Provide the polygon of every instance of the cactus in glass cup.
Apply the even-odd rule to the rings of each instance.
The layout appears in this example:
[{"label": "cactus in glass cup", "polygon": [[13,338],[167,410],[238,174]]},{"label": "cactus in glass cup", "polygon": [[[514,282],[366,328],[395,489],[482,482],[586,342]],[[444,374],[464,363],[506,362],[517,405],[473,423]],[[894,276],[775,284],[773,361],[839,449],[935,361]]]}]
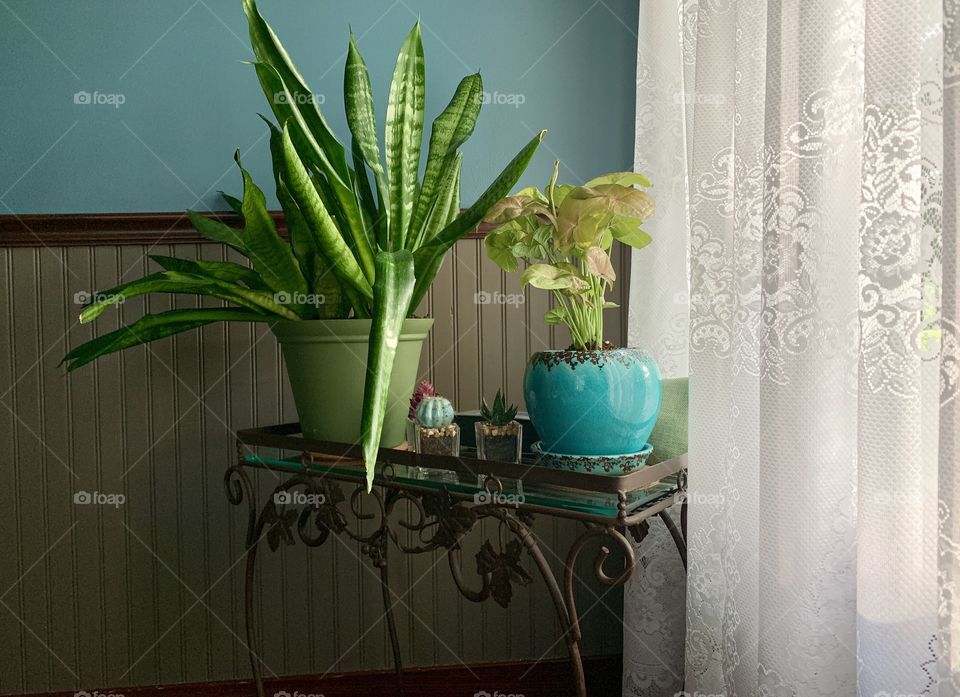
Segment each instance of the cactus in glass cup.
[{"label": "cactus in glass cup", "polygon": [[454,419],[454,409],[449,399],[438,395],[433,396],[427,396],[423,398],[417,408],[416,417],[417,421],[424,427],[432,429],[437,429],[452,424]]}]

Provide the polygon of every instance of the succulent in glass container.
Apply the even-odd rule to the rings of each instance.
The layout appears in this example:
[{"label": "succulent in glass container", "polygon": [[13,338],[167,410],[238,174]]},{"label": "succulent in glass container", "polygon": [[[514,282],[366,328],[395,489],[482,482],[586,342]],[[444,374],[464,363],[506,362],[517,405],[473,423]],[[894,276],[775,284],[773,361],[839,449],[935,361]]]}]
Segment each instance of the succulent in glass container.
[{"label": "succulent in glass container", "polygon": [[522,442],[522,425],[515,420],[518,409],[513,405],[508,405],[499,389],[491,407],[483,399],[480,412],[483,420],[475,422],[475,433],[479,459],[516,463],[520,461]]},{"label": "succulent in glass container", "polygon": [[459,427],[454,421],[454,408],[448,399],[439,395],[423,396],[416,410],[416,450],[420,453],[459,456],[460,434]]}]

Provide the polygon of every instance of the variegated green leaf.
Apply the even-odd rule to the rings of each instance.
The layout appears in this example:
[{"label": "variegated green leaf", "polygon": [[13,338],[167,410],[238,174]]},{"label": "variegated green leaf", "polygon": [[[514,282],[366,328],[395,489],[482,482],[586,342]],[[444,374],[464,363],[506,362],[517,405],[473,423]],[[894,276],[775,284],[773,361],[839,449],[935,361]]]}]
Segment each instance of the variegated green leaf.
[{"label": "variegated green leaf", "polygon": [[[333,167],[344,182],[348,179],[348,168],[344,147],[336,138],[317,106],[313,92],[309,89],[273,30],[260,14],[255,0],[243,0],[243,6],[248,21],[249,33],[252,47],[258,62],[270,65],[276,72],[285,87],[289,101],[294,106],[303,106],[297,110],[306,129],[322,147]],[[272,106],[280,97],[275,89],[266,95]],[[286,119],[278,119],[280,124],[284,124]]]},{"label": "variegated green leaf", "polygon": [[402,326],[411,302],[415,282],[413,256],[407,249],[394,252],[380,252],[376,259],[377,282],[374,293],[371,334],[369,340],[364,398],[361,425],[363,454],[366,471],[367,491],[371,490],[383,422],[386,413],[390,380]]},{"label": "variegated green leaf", "polygon": [[443,256],[450,247],[478,224],[493,205],[507,194],[516,183],[529,163],[546,133],[545,129],[539,133],[525,145],[470,208],[462,213],[442,230],[432,242],[420,248],[415,252],[416,274],[417,279],[412,306],[417,307],[432,283],[442,262]]},{"label": "variegated green leaf", "polygon": [[482,79],[478,73],[463,78],[449,103],[433,122],[425,172],[411,223],[407,247],[414,250],[426,240],[423,231],[424,224],[435,204],[438,188],[442,187],[444,173],[449,170],[449,160],[456,155],[456,150],[472,135],[482,104]]},{"label": "variegated green leaf", "polygon": [[132,324],[100,336],[84,343],[67,353],[61,361],[68,363],[67,372],[72,371],[104,355],[186,331],[215,322],[224,321],[266,321],[272,316],[240,308],[189,308],[173,310],[161,313],[145,315]]},{"label": "variegated green leaf", "polygon": [[402,45],[397,59],[389,96],[386,120],[385,145],[390,198],[390,244],[393,249],[403,249],[414,207],[417,191],[425,105],[425,81],[424,58],[419,20]]},{"label": "variegated green leaf", "polygon": [[305,112],[297,102],[295,95],[290,93],[273,67],[264,63],[255,63],[255,68],[265,92],[285,95],[271,103],[277,121],[289,129],[291,138],[307,170],[315,168],[322,176],[317,186],[324,186],[323,197],[325,206],[332,217],[336,220],[351,245],[357,252],[358,261],[368,281],[372,283],[374,271],[372,246],[367,238],[366,227],[355,195],[353,170],[347,168],[346,175],[341,175],[322,142],[316,139],[304,117]]},{"label": "variegated green leaf", "polygon": [[[353,33],[351,32],[345,69],[344,84],[345,107],[348,124],[354,139],[355,148],[358,148],[365,164],[373,173],[381,203],[390,200],[389,189],[380,155],[380,149],[376,134],[377,122],[369,76],[365,62],[357,47]],[[390,209],[381,205],[382,225],[385,229],[389,229]],[[366,176],[365,170],[357,167],[356,172],[358,178]]]},{"label": "variegated green leaf", "polygon": [[228,245],[243,254],[247,254],[240,232],[222,223],[207,216],[188,209],[187,214],[195,229],[205,238]]},{"label": "variegated green leaf", "polygon": [[249,288],[257,290],[270,290],[256,271],[248,267],[232,262],[197,260],[189,260],[160,255],[150,255],[150,258],[165,270],[189,273],[201,276],[207,276],[231,283],[242,283]]},{"label": "variegated green leaf", "polygon": [[269,313],[291,320],[299,319],[298,315],[277,300],[276,295],[267,291],[253,290],[213,278],[175,271],[165,271],[146,276],[94,294],[96,301],[84,307],[79,318],[81,323],[87,323],[94,320],[108,308],[131,298],[155,292],[168,293],[180,293],[215,297],[258,312]]},{"label": "variegated green leaf", "polygon": [[341,233],[325,208],[290,138],[289,129],[283,129],[284,180],[292,196],[310,227],[317,241],[317,246],[334,268],[337,275],[341,282],[350,284],[357,293],[366,298],[372,299],[373,291]]},{"label": "variegated green leaf", "polygon": [[242,217],[242,202],[238,199],[222,191],[217,192],[225,202],[226,202],[233,212]]},{"label": "variegated green leaf", "polygon": [[279,235],[267,208],[264,194],[254,182],[245,168],[241,164],[238,152],[234,157],[241,171],[244,186],[242,204],[242,208],[245,224],[242,235],[247,254],[254,268],[266,284],[276,292],[307,293],[309,288],[290,246]]},{"label": "variegated green leaf", "polygon": [[447,226],[454,216],[459,215],[459,195],[460,173],[463,160],[463,153],[458,153],[448,161],[449,170],[443,173],[441,183],[436,192],[433,207],[428,216],[423,227],[423,241],[428,242],[436,237],[440,230]]}]

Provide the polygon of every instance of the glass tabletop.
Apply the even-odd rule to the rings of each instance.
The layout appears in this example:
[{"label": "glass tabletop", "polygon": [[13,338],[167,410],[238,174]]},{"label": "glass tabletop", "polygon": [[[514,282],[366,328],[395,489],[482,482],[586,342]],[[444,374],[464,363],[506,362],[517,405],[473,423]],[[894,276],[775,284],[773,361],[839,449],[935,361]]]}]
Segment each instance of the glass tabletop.
[{"label": "glass tabletop", "polygon": [[[478,505],[495,504],[514,506],[519,510],[534,509],[562,516],[566,514],[580,514],[605,519],[618,518],[618,494],[591,492],[555,485],[525,482],[523,478],[489,478],[482,472],[462,472],[399,464],[389,464],[386,477],[381,470],[375,479],[375,484],[419,490],[434,491],[445,489],[456,497]],[[291,457],[269,457],[247,454],[245,458],[246,462],[273,470],[280,470],[292,473],[310,473],[343,481],[360,482],[364,481],[364,471],[360,464],[352,460],[326,462],[308,461],[301,456]],[[627,493],[625,515],[631,516],[672,497],[679,492],[678,475],[672,474],[643,489]],[[465,447],[460,454],[469,458],[476,455]],[[530,458],[529,467],[538,467]]]}]

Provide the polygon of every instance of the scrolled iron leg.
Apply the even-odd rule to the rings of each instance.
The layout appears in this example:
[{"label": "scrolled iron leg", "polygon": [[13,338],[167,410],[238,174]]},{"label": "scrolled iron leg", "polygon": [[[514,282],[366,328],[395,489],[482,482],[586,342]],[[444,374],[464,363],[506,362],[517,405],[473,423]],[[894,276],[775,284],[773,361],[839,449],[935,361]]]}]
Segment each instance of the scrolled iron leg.
[{"label": "scrolled iron leg", "polygon": [[259,660],[256,650],[255,626],[253,602],[253,592],[257,547],[256,540],[248,549],[246,555],[246,566],[244,586],[244,601],[245,625],[248,655],[256,688],[257,697],[265,697],[262,675],[260,669]]},{"label": "scrolled iron leg", "polygon": [[[687,552],[685,536],[677,526],[673,519],[666,510],[657,513],[666,526],[675,544],[680,555],[685,571],[687,567]],[[683,507],[681,510],[681,520],[685,518]],[[686,505],[684,501],[682,506]]]},{"label": "scrolled iron leg", "polygon": [[398,697],[403,697],[404,693],[402,656],[394,613],[394,605],[389,584],[388,559],[389,538],[385,532],[379,539],[374,541],[364,550],[378,569],[379,573],[382,597],[390,642],[393,656]]},{"label": "scrolled iron leg", "polygon": [[569,603],[569,599],[565,599],[555,575],[541,550],[535,535],[527,527],[517,525],[515,532],[534,561],[547,586],[563,629],[573,672],[578,697],[587,697],[585,679],[581,653],[579,632],[576,623],[574,606]]},{"label": "scrolled iron leg", "polygon": [[593,538],[608,537],[616,543],[624,554],[625,560],[623,572],[611,577],[604,569],[604,565],[610,554],[610,549],[603,545],[594,561],[594,574],[603,585],[612,586],[623,585],[632,576],[636,560],[633,546],[622,533],[614,527],[595,526],[590,527],[575,540],[568,553],[565,565],[564,590],[563,600],[568,616],[568,645],[571,661],[574,667],[578,697],[587,697],[581,653],[581,643],[582,637],[574,594],[574,586],[576,562],[586,543]]},{"label": "scrolled iron leg", "polygon": [[255,648],[256,638],[253,599],[255,570],[257,555],[257,548],[262,527],[258,522],[258,515],[253,486],[249,476],[243,468],[243,453],[238,443],[238,464],[228,469],[224,477],[224,487],[230,505],[239,505],[246,501],[248,512],[247,528],[245,539],[244,611],[245,631],[248,655],[255,684],[257,697],[265,697],[263,682],[259,662],[259,658]]}]

